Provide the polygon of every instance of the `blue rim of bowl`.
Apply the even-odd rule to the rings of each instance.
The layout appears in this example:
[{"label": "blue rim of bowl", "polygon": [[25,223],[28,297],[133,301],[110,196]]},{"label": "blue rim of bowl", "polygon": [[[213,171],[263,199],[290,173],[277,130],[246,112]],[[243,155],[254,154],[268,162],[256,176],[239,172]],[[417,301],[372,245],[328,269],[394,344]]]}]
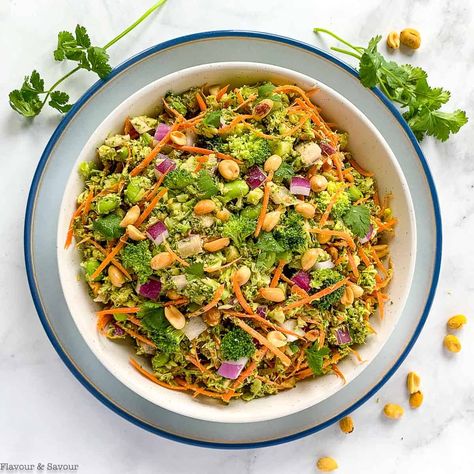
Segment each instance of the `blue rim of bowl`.
[{"label": "blue rim of bowl", "polygon": [[[374,93],[395,117],[409,138],[419,158],[429,186],[433,205],[436,230],[436,247],[432,281],[424,311],[411,339],[402,353],[392,367],[375,386],[355,403],[336,416],[318,425],[295,434],[276,439],[261,442],[243,443],[222,443],[194,440],[167,432],[150,425],[128,413],[113,403],[95,388],[78,370],[61,347],[54,335],[41,305],[38,289],[35,284],[31,250],[31,226],[38,186],[47,161],[56,143],[67,125],[85,102],[107,83],[107,80],[99,80],[88,89],[61,121],[52,135],[43,152],[33,178],[26,207],[24,233],[24,253],[28,281],[34,304],[43,327],[51,343],[62,360],[72,373],[87,390],[111,410],[137,426],[168,439],[187,444],[209,448],[226,449],[250,449],[271,446],[296,440],[326,428],[359,407],[375,394],[392,376],[407,356],[419,336],[428,316],[435,294],[440,272],[442,249],[442,224],[438,196],[429,166],[416,138],[396,107],[379,89],[373,88]],[[171,47],[203,39],[227,37],[257,38],[289,45],[311,52],[332,62],[358,78],[358,72],[352,67],[327,52],[309,44],[283,36],[260,32],[233,30],[218,30],[187,35],[160,43],[132,57],[113,69],[107,79],[110,79],[137,62],[155,53]]]}]

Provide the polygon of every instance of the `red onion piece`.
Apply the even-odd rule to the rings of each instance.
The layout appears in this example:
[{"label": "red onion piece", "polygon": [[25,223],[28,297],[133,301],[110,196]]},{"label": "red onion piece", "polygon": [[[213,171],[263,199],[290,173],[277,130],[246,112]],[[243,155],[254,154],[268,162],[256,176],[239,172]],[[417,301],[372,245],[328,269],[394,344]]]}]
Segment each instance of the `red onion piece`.
[{"label": "red onion piece", "polygon": [[309,196],[311,188],[310,187],[310,182],[305,178],[300,176],[296,176],[291,179],[290,190],[290,192],[295,195],[298,195]]},{"label": "red onion piece", "polygon": [[338,345],[349,344],[352,342],[352,338],[349,331],[348,327],[346,325],[342,325],[337,328],[334,329],[334,333],[336,337]]},{"label": "red onion piece", "polygon": [[237,379],[241,372],[245,366],[249,358],[242,358],[237,361],[223,361],[221,365],[218,370],[218,374],[225,378],[232,379]]},{"label": "red onion piece", "polygon": [[294,275],[291,279],[296,285],[306,291],[310,291],[310,280],[311,280],[310,276],[307,272],[303,271],[300,271]]},{"label": "red onion piece", "polygon": [[171,128],[170,126],[164,123],[159,123],[157,127],[155,132],[154,137],[156,140],[161,141],[166,135],[170,130]]},{"label": "red onion piece", "polygon": [[188,339],[192,341],[198,337],[202,332],[206,331],[208,327],[201,317],[193,317],[188,320],[182,330]]},{"label": "red onion piece", "polygon": [[152,278],[143,284],[138,283],[136,289],[137,293],[146,298],[154,300],[158,298],[161,291],[162,286],[160,280]]},{"label": "red onion piece", "polygon": [[161,244],[168,236],[168,230],[163,222],[160,221],[147,228],[146,234],[150,240],[151,240],[157,245]]},{"label": "red onion piece", "polygon": [[257,166],[252,166],[248,171],[248,173],[246,177],[246,181],[250,188],[254,189],[258,187],[263,183],[264,183],[267,177],[265,173]]},{"label": "red onion piece", "polygon": [[314,268],[318,270],[335,268],[333,267],[336,265],[330,260],[325,260],[327,261],[317,262],[315,263]]},{"label": "red onion piece", "polygon": [[158,154],[155,167],[155,174],[159,173],[160,176],[166,172],[174,170],[176,167],[176,163],[165,155],[163,154]]},{"label": "red onion piece", "polygon": [[370,224],[369,230],[366,235],[362,238],[359,238],[359,243],[364,244],[370,241],[372,238],[374,234],[374,228],[372,224]]},{"label": "red onion piece", "polygon": [[258,306],[256,310],[256,312],[259,316],[264,317],[266,317],[267,312],[268,308],[267,306]]},{"label": "red onion piece", "polygon": [[333,155],[335,152],[336,154],[336,149],[330,144],[325,142],[321,142],[320,141],[319,146],[323,155],[328,156]]},{"label": "red onion piece", "polygon": [[121,328],[118,326],[114,325],[114,331],[113,335],[116,336],[121,336],[125,334],[125,331]]}]

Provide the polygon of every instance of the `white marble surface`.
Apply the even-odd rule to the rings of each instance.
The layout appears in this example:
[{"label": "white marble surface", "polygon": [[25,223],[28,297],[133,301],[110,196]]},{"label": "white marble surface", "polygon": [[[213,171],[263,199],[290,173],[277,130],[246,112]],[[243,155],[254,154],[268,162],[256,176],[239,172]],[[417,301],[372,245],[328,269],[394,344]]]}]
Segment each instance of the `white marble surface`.
[{"label": "white marble surface", "polygon": [[[338,0],[323,3],[315,0],[239,0],[171,0],[157,16],[110,50],[113,64],[155,43],[195,31],[229,28],[268,31],[297,38],[316,45],[321,44],[311,31],[314,25],[329,27],[362,45],[373,34],[413,25],[423,33],[423,47],[411,57],[397,55],[398,60],[409,60],[428,69],[433,82],[451,89],[453,105],[466,108],[473,121],[446,145],[426,140],[422,145],[437,183],[443,212],[445,237],[443,267],[438,292],[428,321],[418,343],[401,368],[379,393],[353,414],[356,425],[355,433],[344,437],[335,426],[296,442],[271,448],[233,452],[189,447],[165,440],[132,425],[105,408],[78,383],[57,356],[41,328],[28,291],[23,260],[22,236],[24,208],[31,179],[41,152],[59,119],[51,112],[28,124],[9,109],[6,99],[8,91],[20,84],[22,76],[36,66],[51,81],[64,69],[50,59],[57,31],[84,23],[97,42],[105,43],[151,4],[152,0],[81,0],[0,0],[0,42],[3,58],[0,79],[0,142],[2,146],[1,168],[0,281],[1,320],[0,333],[0,462],[21,463],[49,462],[79,464],[81,473],[155,472],[161,474],[194,472],[211,474],[312,473],[316,457],[329,454],[338,460],[341,473],[474,473],[474,372],[471,367],[474,354],[474,317],[460,335],[464,346],[460,355],[448,356],[441,347],[447,317],[458,312],[473,315],[472,240],[474,233],[474,156],[471,150],[474,133],[474,97],[472,93],[474,50],[472,35],[474,8],[470,2],[459,0],[364,1]],[[408,410],[400,422],[389,422],[380,415],[383,404],[389,401],[407,405],[404,381],[407,371],[415,369],[421,374],[426,400],[419,411]],[[76,97],[94,80],[91,74],[78,74],[64,87]]]}]

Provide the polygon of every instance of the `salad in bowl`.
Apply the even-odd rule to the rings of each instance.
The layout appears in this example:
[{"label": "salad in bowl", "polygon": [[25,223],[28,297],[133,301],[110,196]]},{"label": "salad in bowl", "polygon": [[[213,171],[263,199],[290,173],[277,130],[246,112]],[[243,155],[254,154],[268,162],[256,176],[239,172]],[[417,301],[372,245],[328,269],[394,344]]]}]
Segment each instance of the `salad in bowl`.
[{"label": "salad in bowl", "polygon": [[373,336],[372,321],[376,314],[383,319],[388,287],[393,274],[388,245],[397,222],[389,205],[389,196],[379,197],[373,173],[360,166],[349,150],[351,137],[324,118],[324,112],[310,100],[317,90],[304,90],[297,86],[263,81],[235,87],[220,85],[193,87],[181,93],[167,92],[157,114],[125,117],[122,132],[109,135],[97,149],[97,157],[78,166],[84,184],[67,232],[66,248],[74,241],[80,253],[82,273],[93,301],[102,307],[97,312],[97,326],[102,336],[119,344],[132,344],[137,357],[129,358],[133,367],[148,379],[165,388],[232,404],[236,398],[247,401],[291,389],[303,380],[331,373],[345,379],[339,364],[347,355],[358,356],[357,349]]}]

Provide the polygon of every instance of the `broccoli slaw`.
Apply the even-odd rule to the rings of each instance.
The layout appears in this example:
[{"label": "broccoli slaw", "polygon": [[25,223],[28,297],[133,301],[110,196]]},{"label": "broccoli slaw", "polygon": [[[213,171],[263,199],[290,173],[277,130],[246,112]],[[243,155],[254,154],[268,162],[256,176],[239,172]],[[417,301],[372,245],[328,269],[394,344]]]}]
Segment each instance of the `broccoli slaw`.
[{"label": "broccoli slaw", "polygon": [[350,354],[359,357],[356,348],[374,332],[369,319],[378,311],[383,318],[387,287],[393,272],[387,243],[396,223],[388,203],[389,195],[380,201],[372,173],[365,171],[348,152],[348,135],[322,119],[321,111],[309,98],[316,90],[305,92],[296,86],[262,83],[234,88],[213,86],[166,94],[156,117],[142,116],[126,118],[122,134],[110,135],[97,150],[97,159],[79,165],[85,184],[69,226],[66,247],[75,239],[81,254],[83,275],[93,300],[104,307],[96,313],[98,330],[111,340],[132,342],[137,355],[147,360],[129,362],[148,379],[164,387],[229,402],[233,399],[251,400],[294,387],[301,380],[331,373],[344,378],[337,363]]}]

